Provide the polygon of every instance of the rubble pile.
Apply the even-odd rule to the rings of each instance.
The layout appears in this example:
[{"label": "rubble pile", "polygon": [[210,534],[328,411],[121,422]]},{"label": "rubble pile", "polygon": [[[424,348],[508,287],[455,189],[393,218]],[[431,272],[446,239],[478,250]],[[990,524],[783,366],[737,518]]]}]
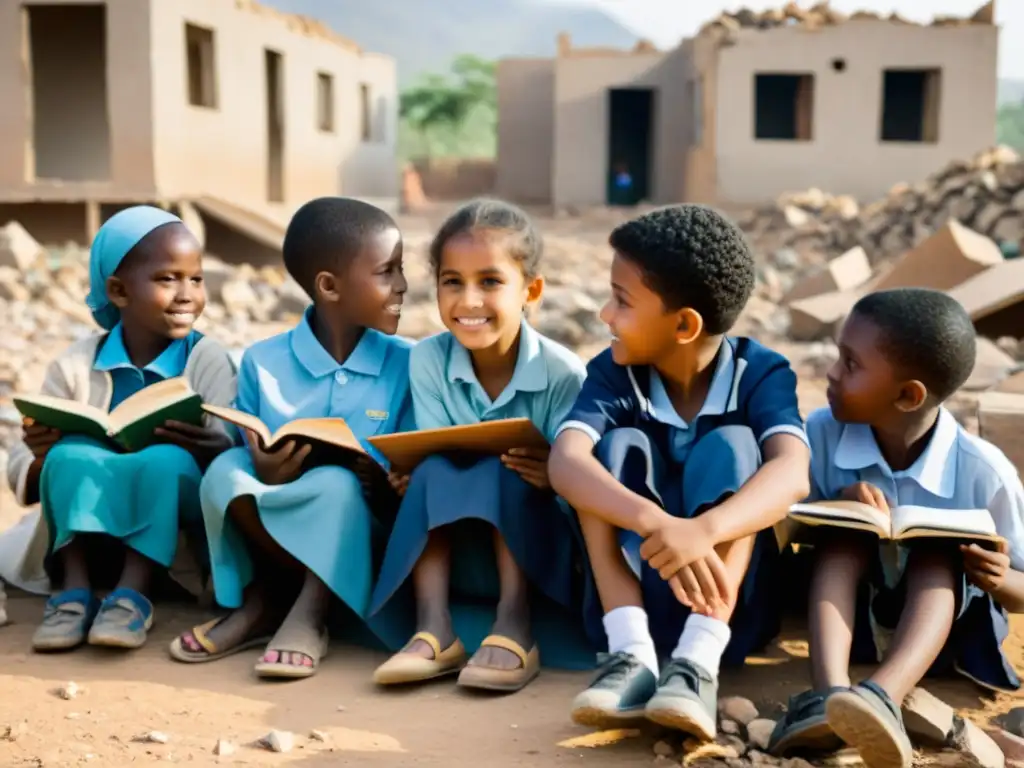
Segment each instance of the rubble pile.
[{"label": "rubble pile", "polygon": [[[886,21],[894,23],[910,24],[915,23],[895,13],[881,14],[870,11],[859,11],[849,14],[836,10],[827,1],[817,3],[807,8],[802,8],[795,2],[790,2],[780,8],[768,9],[760,12],[745,8],[732,12],[726,11],[702,26],[700,34],[734,33],[742,29],[766,30],[782,27],[796,26],[811,31],[829,26],[834,26],[850,21]],[[994,2],[988,2],[969,17],[937,16],[930,22],[929,26],[964,26],[972,24],[994,24]]]},{"label": "rubble pile", "polygon": [[751,211],[740,218],[740,223],[754,243],[771,240],[803,252],[816,252],[827,258],[839,255],[858,245],[864,249],[873,265],[878,265],[904,252],[952,219],[1003,245],[1017,245],[1024,236],[1024,162],[1016,152],[1006,147],[997,147],[982,152],[967,161],[954,161],[920,183],[896,185],[885,198],[863,207],[849,196],[834,196],[817,189],[784,195],[773,205]]}]

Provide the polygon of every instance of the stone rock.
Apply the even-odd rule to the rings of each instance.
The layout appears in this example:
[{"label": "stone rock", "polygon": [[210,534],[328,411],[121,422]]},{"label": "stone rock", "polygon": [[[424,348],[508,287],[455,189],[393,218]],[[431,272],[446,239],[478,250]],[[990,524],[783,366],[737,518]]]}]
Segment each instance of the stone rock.
[{"label": "stone rock", "polygon": [[280,753],[286,753],[291,751],[294,746],[294,736],[291,732],[276,730],[272,730],[261,740],[261,744],[267,749],[273,752]]},{"label": "stone rock", "polygon": [[80,691],[78,686],[74,681],[70,681],[57,690],[57,695],[64,700],[68,701],[76,698]]},{"label": "stone rock", "polygon": [[220,738],[216,743],[213,749],[213,754],[219,756],[229,756],[235,753],[237,750],[236,746],[231,742]]},{"label": "stone rock", "polygon": [[671,744],[663,740],[657,740],[653,746],[653,751],[656,756],[670,757],[674,755],[675,751]]},{"label": "stone rock", "polygon": [[12,725],[8,725],[3,728],[2,734],[0,734],[0,739],[10,742],[14,742],[28,733],[28,724],[23,721]]},{"label": "stone rock", "polygon": [[748,699],[737,696],[723,698],[719,703],[719,713],[720,717],[732,720],[742,725],[746,725],[757,718],[759,713],[753,702]]},{"label": "stone rock", "polygon": [[1024,707],[1015,707],[996,719],[1001,728],[1010,733],[1020,737],[1024,737]]},{"label": "stone rock", "polygon": [[738,735],[742,732],[740,726],[734,721],[727,719],[722,719],[720,723],[719,728],[722,732],[731,735]]},{"label": "stone rock", "polygon": [[15,221],[10,221],[0,229],[0,266],[12,267],[24,273],[39,261],[46,258],[46,252],[21,224]]},{"label": "stone rock", "polygon": [[748,723],[746,728],[748,742],[761,750],[767,749],[771,734],[775,727],[776,723],[774,720],[759,718]]}]

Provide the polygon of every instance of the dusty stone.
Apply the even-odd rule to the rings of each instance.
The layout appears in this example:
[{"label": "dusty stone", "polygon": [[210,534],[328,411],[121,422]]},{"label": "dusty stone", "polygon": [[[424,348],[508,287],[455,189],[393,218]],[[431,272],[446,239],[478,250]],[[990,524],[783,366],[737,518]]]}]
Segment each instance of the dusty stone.
[{"label": "dusty stone", "polygon": [[746,698],[737,696],[721,699],[718,707],[720,717],[732,720],[742,725],[746,725],[757,718],[759,713],[753,702]]},{"label": "dusty stone", "polygon": [[235,745],[229,741],[221,739],[216,742],[216,743],[213,749],[213,754],[219,756],[229,756],[235,753],[237,749]]},{"label": "dusty stone", "polygon": [[773,766],[778,765],[780,761],[776,758],[761,751],[757,750],[749,750],[746,757],[752,765],[762,765]]},{"label": "dusty stone", "polygon": [[273,730],[261,739],[261,744],[268,750],[279,753],[286,753],[291,751],[294,746],[294,736],[291,732],[275,730]]},{"label": "dusty stone", "polygon": [[64,700],[72,700],[80,693],[78,685],[73,681],[71,681],[66,684],[57,690],[57,695]]},{"label": "dusty stone", "polygon": [[0,228],[0,266],[13,267],[22,272],[26,271],[38,261],[45,258],[46,252],[42,247],[19,222],[11,221]]},{"label": "dusty stone", "polygon": [[136,738],[135,741],[147,743],[162,744],[167,744],[169,740],[168,734],[158,731],[151,731]]},{"label": "dusty stone", "polygon": [[309,733],[309,738],[314,741],[321,742],[327,742],[327,734],[320,730],[314,729]]},{"label": "dusty stone", "polygon": [[20,722],[12,725],[8,725],[4,727],[2,735],[0,735],[0,739],[11,742],[16,741],[28,733],[28,726],[26,722]]},{"label": "dusty stone", "polygon": [[719,728],[724,733],[734,735],[739,735],[741,731],[740,726],[734,721],[727,719],[722,719]]},{"label": "dusty stone", "polygon": [[796,757],[792,757],[784,760],[780,763],[780,768],[814,768],[813,764],[802,758]]},{"label": "dusty stone", "polygon": [[1024,707],[1015,707],[996,719],[1003,730],[1020,737],[1024,737]]},{"label": "dusty stone", "polygon": [[734,750],[738,756],[743,756],[747,750],[747,744],[739,736],[727,734],[719,734],[716,740],[716,742],[727,748]]},{"label": "dusty stone", "polygon": [[762,750],[766,750],[768,745],[771,734],[776,725],[775,721],[768,719],[761,718],[754,720],[747,724],[747,738],[750,743]]},{"label": "dusty stone", "polygon": [[675,750],[671,744],[663,740],[654,742],[653,749],[654,754],[658,756],[669,757],[674,756]]}]

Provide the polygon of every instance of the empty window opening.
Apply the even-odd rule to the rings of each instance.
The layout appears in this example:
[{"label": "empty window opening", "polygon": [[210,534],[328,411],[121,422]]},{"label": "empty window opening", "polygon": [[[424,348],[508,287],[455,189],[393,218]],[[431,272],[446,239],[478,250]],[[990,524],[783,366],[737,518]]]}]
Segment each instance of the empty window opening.
[{"label": "empty window opening", "polygon": [[812,128],[814,105],[814,76],[810,74],[756,74],[755,79],[755,140],[780,140],[809,141],[814,137]]},{"label": "empty window opening", "polygon": [[211,109],[216,108],[218,99],[216,75],[215,44],[215,36],[213,30],[186,23],[185,28],[188,96],[189,105]]},{"label": "empty window opening", "polygon": [[285,175],[284,160],[285,126],[284,97],[284,69],[283,56],[277,52],[265,48],[264,52],[265,64],[265,86],[267,125],[267,198],[269,202],[283,202],[285,198],[284,193],[284,179]]},{"label": "empty window opening", "polygon": [[334,132],[335,128],[334,101],[334,83],[332,75],[325,73],[317,73],[317,121],[318,129],[323,132]]},{"label": "empty window opening", "polygon": [[373,139],[373,126],[371,96],[370,86],[364,83],[360,85],[360,101],[361,141],[368,142]]},{"label": "empty window opening", "polygon": [[847,67],[846,60],[842,58],[834,58],[831,62],[831,66],[833,70],[838,73],[845,72]]},{"label": "empty window opening", "polygon": [[34,5],[24,7],[28,29],[27,42],[29,49],[32,126],[31,130],[33,163],[26,169],[31,178],[71,181],[109,180],[111,160],[107,73],[107,21],[105,4]]},{"label": "empty window opening", "polygon": [[933,143],[938,141],[941,86],[941,71],[937,69],[911,70],[884,70],[882,101],[880,139],[884,142],[916,142]]}]

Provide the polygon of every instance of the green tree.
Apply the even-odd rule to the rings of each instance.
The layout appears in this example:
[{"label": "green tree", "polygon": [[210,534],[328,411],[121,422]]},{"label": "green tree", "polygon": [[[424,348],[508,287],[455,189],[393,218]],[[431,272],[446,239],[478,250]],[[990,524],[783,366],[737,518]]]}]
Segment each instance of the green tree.
[{"label": "green tree", "polygon": [[999,108],[997,120],[997,138],[999,143],[1012,147],[1020,152],[1024,152],[1024,103],[1005,104]]},{"label": "green tree", "polygon": [[463,55],[455,58],[448,75],[428,74],[416,85],[403,91],[400,97],[400,116],[405,129],[401,148],[403,156],[444,156],[493,155],[496,141],[496,126],[497,110],[495,64],[472,55]]}]

